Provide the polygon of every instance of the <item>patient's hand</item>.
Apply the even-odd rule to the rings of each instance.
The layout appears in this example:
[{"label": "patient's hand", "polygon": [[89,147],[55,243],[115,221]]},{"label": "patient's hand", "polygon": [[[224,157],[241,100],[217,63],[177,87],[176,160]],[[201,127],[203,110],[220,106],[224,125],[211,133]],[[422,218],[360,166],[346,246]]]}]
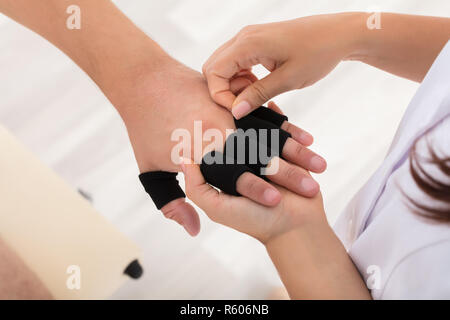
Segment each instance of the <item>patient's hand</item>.
[{"label": "patient's hand", "polygon": [[[148,70],[144,67],[138,68],[129,76],[106,88],[105,93],[118,110],[125,122],[141,173],[155,170],[179,172],[179,164],[171,159],[172,148],[179,142],[171,140],[172,132],[176,129],[186,128],[194,138],[194,121],[202,121],[202,131],[215,127],[225,136],[225,130],[235,128],[231,113],[213,102],[209,95],[206,83],[202,75],[168,58],[165,64],[161,64],[160,68]],[[311,143],[313,138],[302,130],[286,122],[283,127],[291,133],[294,139],[289,139],[283,150],[283,157],[292,163],[281,160],[279,174],[270,177],[273,181],[298,193],[313,197],[319,190],[319,185],[300,167],[317,172],[324,171],[326,164],[324,160],[298,142]],[[244,196],[268,206],[276,205],[281,197],[278,191],[266,181],[249,173],[244,173],[237,182],[237,191]],[[199,232],[199,218],[192,206],[185,202],[183,197],[166,204],[162,209],[165,216],[179,222],[192,236]],[[200,161],[193,153],[192,147],[191,158]],[[203,142],[204,147],[212,142]]]}]

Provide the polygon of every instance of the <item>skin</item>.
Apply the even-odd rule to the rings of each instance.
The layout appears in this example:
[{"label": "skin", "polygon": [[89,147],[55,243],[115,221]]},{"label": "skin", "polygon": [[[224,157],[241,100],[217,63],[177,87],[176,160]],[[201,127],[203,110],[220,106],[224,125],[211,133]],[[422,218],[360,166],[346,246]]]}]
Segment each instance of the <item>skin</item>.
[{"label": "skin", "polygon": [[[381,13],[381,29],[369,30],[366,25],[368,13],[345,13],[338,14],[313,16],[289,21],[247,27],[217,50],[204,65],[203,71],[207,79],[212,98],[219,104],[231,109],[236,117],[242,116],[254,107],[280,93],[309,86],[324,77],[342,60],[356,60],[408,79],[421,82],[438,54],[450,38],[450,18],[441,18]],[[186,159],[182,166],[185,174],[187,194],[212,220],[248,234],[264,244],[292,299],[370,299],[369,292],[343,246],[326,221],[321,193],[309,199],[298,195],[277,186],[283,196],[279,204],[269,209],[246,199],[229,196],[218,192],[205,183],[197,166]],[[229,89],[230,81],[239,78],[242,71],[250,80],[251,66],[262,63],[271,73],[265,78],[260,80],[253,79],[237,96]],[[249,105],[241,109],[243,100]]]},{"label": "skin", "polygon": [[[360,61],[394,74],[418,82],[422,80],[435,58],[450,37],[449,18],[443,18],[385,13],[380,15],[381,29],[369,29],[366,22],[372,14],[355,12],[304,17],[293,20],[245,27],[235,36],[216,50],[203,66],[203,72],[207,80],[211,96],[215,102],[231,110],[236,118],[242,117],[255,108],[281,93],[310,86],[324,77],[336,67],[339,62],[346,60]],[[260,63],[271,73],[263,79],[252,81],[237,95],[230,89],[230,83],[241,77],[239,73],[251,74],[251,67]]]},{"label": "skin", "polygon": [[[170,139],[173,130],[182,128],[187,129],[193,138],[193,121],[202,121],[203,132],[211,127],[218,130],[225,136],[226,129],[235,129],[234,122],[231,114],[219,106],[210,98],[206,82],[201,74],[183,65],[166,54],[157,44],[138,28],[109,0],[48,0],[44,1],[24,0],[0,0],[0,11],[20,23],[44,37],[65,53],[92,78],[119,113],[125,123],[140,171],[179,171],[179,166],[171,160],[171,150],[178,143]],[[307,148],[312,142],[311,135],[299,128],[287,122],[283,125],[294,137],[287,142],[282,152],[288,161],[284,161],[279,174],[271,177],[274,181],[306,196],[314,196],[319,190],[318,184],[305,174],[306,170],[321,172],[325,170],[326,165],[325,161]],[[242,195],[268,206],[276,205],[281,199],[279,192],[267,182],[251,174],[244,174],[238,180],[237,189]],[[195,210],[183,197],[172,201],[161,209],[164,215],[182,225],[190,235],[197,235],[200,229],[199,217]],[[81,30],[72,30],[66,29],[67,9],[68,5],[78,5],[81,10]],[[232,82],[232,89],[238,93],[243,87],[242,81]]]}]

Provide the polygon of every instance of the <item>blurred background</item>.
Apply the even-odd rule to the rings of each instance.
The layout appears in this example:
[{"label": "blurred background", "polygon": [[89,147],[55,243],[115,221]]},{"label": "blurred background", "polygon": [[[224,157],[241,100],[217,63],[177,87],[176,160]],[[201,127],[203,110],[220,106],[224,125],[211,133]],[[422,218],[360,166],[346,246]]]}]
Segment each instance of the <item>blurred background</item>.
[{"label": "blurred background", "polygon": [[[92,197],[94,207],[142,248],[145,274],[139,281],[129,282],[116,293],[113,298],[136,299],[258,299],[265,298],[273,288],[281,284],[263,246],[246,236],[211,222],[201,215],[202,231],[198,237],[191,238],[175,223],[164,219],[143,191],[138,179],[138,171],[124,126],[113,108],[91,80],[70,60],[51,45],[23,27],[0,14],[0,125],[4,125],[75,189],[81,189]],[[321,185],[329,220],[333,223],[346,204],[382,161],[402,115],[419,85],[356,62],[346,62],[340,64],[329,76],[312,87],[283,95],[275,99],[292,121],[315,136],[313,149],[328,160],[328,170],[316,178]],[[343,11],[387,11],[412,14],[450,16],[450,1],[446,0],[254,0],[115,0],[116,4],[139,26],[173,56],[194,69],[200,70],[203,63],[214,50],[246,25],[290,19],[302,16]],[[256,68],[256,74],[264,75],[262,68]],[[7,150],[2,150],[2,156],[7,155]]]}]

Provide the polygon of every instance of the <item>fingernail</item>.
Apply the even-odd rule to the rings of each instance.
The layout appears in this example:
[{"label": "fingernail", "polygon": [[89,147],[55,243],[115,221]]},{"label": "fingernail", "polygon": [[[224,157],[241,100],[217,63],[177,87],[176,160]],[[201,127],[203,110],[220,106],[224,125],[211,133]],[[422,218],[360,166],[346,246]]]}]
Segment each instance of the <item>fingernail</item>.
[{"label": "fingernail", "polygon": [[309,177],[304,177],[306,178],[303,178],[300,184],[300,189],[301,187],[302,191],[307,192],[315,191],[318,187],[318,183],[316,181]]},{"label": "fingernail", "polygon": [[275,190],[271,189],[267,189],[266,191],[265,189],[263,196],[266,201],[270,203],[274,202],[278,197],[279,196],[279,192]]},{"label": "fingernail", "polygon": [[313,156],[311,159],[310,163],[311,167],[311,170],[316,171],[322,171],[324,170],[326,166],[326,162],[325,161],[322,157],[318,156]]},{"label": "fingernail", "polygon": [[239,119],[246,115],[251,111],[251,107],[249,103],[246,101],[242,101],[232,108],[232,113],[235,119]]}]

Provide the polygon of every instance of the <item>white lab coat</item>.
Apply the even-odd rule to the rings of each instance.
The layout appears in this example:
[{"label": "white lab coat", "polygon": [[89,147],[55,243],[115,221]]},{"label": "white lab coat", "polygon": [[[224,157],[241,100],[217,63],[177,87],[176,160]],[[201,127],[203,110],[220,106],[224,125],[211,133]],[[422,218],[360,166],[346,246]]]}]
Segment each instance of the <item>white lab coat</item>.
[{"label": "white lab coat", "polygon": [[[403,192],[422,204],[435,206],[436,202],[428,198],[417,186],[412,178],[409,168],[409,151],[418,138],[417,150],[419,155],[428,155],[426,139],[430,141],[433,148],[440,155],[450,156],[450,40],[435,61],[411,102],[401,122],[390,149],[383,163],[347,206],[334,227],[336,233],[343,243],[372,293],[373,299],[450,299],[450,224],[431,222],[413,213]],[[425,165],[425,169],[439,180],[447,179],[435,166]]]}]

